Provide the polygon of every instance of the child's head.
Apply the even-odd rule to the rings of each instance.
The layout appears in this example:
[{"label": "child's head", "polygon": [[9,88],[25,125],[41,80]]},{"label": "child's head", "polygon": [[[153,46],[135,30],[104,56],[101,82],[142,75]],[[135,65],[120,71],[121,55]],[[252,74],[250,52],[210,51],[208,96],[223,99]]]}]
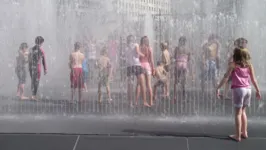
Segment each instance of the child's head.
[{"label": "child's head", "polygon": [[105,47],[103,47],[100,54],[104,56],[108,55],[107,54],[107,48]]},{"label": "child's head", "polygon": [[234,51],[233,58],[234,62],[239,63],[244,66],[247,65],[249,65],[249,62],[251,58],[249,52],[244,50],[242,50],[239,48],[235,48]]},{"label": "child's head", "polygon": [[248,40],[245,40],[247,39],[240,37],[242,38],[238,38],[235,42],[236,47],[242,48],[246,48],[247,46]]},{"label": "child's head", "polygon": [[177,45],[181,46],[185,45],[187,41],[186,37],[185,36],[181,36],[179,39],[179,44]]},{"label": "child's head", "polygon": [[19,48],[20,50],[25,51],[29,48],[28,47],[27,43],[22,43]]},{"label": "child's head", "polygon": [[167,43],[163,42],[165,43],[161,43],[161,49],[162,51],[167,49]]},{"label": "child's head", "polygon": [[37,36],[35,39],[35,44],[41,46],[44,42],[44,38],[41,36]]},{"label": "child's head", "polygon": [[135,37],[133,35],[129,35],[128,37],[127,35],[127,44],[129,44],[135,42]]},{"label": "child's head", "polygon": [[77,51],[81,49],[82,44],[80,42],[76,42],[74,45],[75,52],[76,51]]},{"label": "child's head", "polygon": [[157,64],[157,66],[162,66],[163,65],[162,61],[158,61]]}]

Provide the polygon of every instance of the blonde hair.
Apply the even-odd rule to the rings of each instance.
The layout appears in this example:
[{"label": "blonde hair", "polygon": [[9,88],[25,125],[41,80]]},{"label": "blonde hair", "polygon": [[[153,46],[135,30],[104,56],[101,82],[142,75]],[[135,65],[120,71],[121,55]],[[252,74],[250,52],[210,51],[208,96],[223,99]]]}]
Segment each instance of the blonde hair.
[{"label": "blonde hair", "polygon": [[242,67],[250,66],[252,64],[250,63],[251,57],[248,51],[238,48],[235,48],[234,51],[233,58],[234,62]]}]

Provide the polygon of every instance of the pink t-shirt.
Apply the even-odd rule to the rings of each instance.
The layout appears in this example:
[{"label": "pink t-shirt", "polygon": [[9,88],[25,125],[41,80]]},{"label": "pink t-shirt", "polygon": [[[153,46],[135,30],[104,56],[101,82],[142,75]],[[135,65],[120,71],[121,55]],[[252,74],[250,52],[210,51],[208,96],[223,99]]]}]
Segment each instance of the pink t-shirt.
[{"label": "pink t-shirt", "polygon": [[248,67],[243,67],[243,68],[239,66],[236,66],[231,75],[232,79],[232,83],[231,87],[232,89],[237,88],[241,88],[250,87],[250,68]]}]

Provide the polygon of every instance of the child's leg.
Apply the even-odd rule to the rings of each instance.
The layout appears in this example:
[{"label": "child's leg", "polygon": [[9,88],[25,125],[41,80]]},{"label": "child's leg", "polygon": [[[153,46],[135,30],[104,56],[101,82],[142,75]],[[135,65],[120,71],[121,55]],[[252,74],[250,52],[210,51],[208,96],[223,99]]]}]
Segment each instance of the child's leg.
[{"label": "child's leg", "polygon": [[242,106],[241,108],[235,107],[235,121],[236,135],[231,136],[237,140],[237,141],[241,141],[241,135],[242,121]]},{"label": "child's leg", "polygon": [[21,90],[20,85],[21,87],[20,83],[18,83],[17,88],[17,96],[20,97],[21,95],[21,93],[20,88]]},{"label": "child's leg", "polygon": [[82,88],[78,88],[78,100],[79,102],[82,101]]},{"label": "child's leg", "polygon": [[153,98],[152,100],[153,96],[153,93],[151,83],[151,75],[149,74],[145,74],[146,76],[146,85],[148,89],[150,102],[150,105],[153,105]]},{"label": "child's leg", "polygon": [[135,99],[135,105],[139,104],[138,103],[138,101],[140,96],[141,88],[140,83],[137,83],[135,91],[136,92]]},{"label": "child's leg", "polygon": [[246,107],[243,107],[242,110],[242,117],[241,115],[242,126],[241,133],[243,134],[241,134],[244,138],[248,138],[247,125],[247,118],[246,111]]},{"label": "child's leg", "polygon": [[151,101],[154,101],[156,97],[157,91],[157,85],[159,81],[158,81],[154,84],[153,89],[153,100]]},{"label": "child's leg", "polygon": [[71,88],[71,101],[73,101],[74,100],[75,90],[74,88]]},{"label": "child's leg", "polygon": [[128,76],[127,83],[128,81],[127,86],[127,97],[130,103],[131,106],[133,103],[133,93],[132,95],[133,91],[133,85],[131,77],[132,78],[131,76]]},{"label": "child's leg", "polygon": [[243,104],[242,113],[242,128],[241,130],[243,139],[244,138],[248,138],[247,125],[248,127],[247,122],[246,108],[249,106],[250,106],[251,96],[251,89],[247,89],[249,88],[243,90],[245,90],[245,95]]},{"label": "child's leg", "polygon": [[106,89],[108,97],[108,101],[112,101],[110,89],[110,87],[109,82],[106,86]]},{"label": "child's leg", "polygon": [[98,102],[101,103],[101,82],[99,82],[98,85]]},{"label": "child's leg", "polygon": [[176,101],[177,97],[177,91],[176,87],[178,83],[178,73],[176,68],[174,75],[174,81],[175,79],[174,84],[174,101]]},{"label": "child's leg", "polygon": [[21,84],[20,87],[20,95],[21,99],[28,99],[28,97],[25,97],[24,94],[25,84]]},{"label": "child's leg", "polygon": [[138,81],[140,84],[140,88],[142,92],[140,93],[142,93],[142,97],[144,106],[149,106],[148,101],[147,103],[146,93],[145,78],[144,74],[141,74],[137,76]]}]

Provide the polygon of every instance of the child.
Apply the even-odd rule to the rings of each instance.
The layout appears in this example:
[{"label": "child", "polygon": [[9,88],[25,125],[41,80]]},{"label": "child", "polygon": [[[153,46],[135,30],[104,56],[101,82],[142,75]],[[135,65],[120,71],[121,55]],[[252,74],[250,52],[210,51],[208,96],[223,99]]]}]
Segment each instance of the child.
[{"label": "child", "polygon": [[[169,77],[170,65],[171,62],[170,58],[170,54],[167,48],[167,43],[161,43],[162,57],[162,61],[164,68],[167,73],[167,78],[171,78]],[[166,95],[164,96],[169,97],[169,84],[171,83],[167,82],[167,85],[164,87],[167,88],[163,90],[167,91],[165,93]]]},{"label": "child", "polygon": [[28,47],[27,43],[22,43],[19,48],[18,55],[16,58],[16,67],[15,71],[17,75],[19,81],[17,89],[17,95],[21,100],[26,99],[28,98],[26,97],[24,97],[24,89],[26,81],[26,65],[28,62],[28,56],[29,52],[28,51]]},{"label": "child", "polygon": [[241,141],[241,137],[244,138],[248,138],[247,128],[247,124],[246,107],[250,106],[251,93],[251,89],[249,79],[250,78],[256,90],[256,96],[259,100],[261,97],[260,90],[259,90],[253,67],[251,63],[250,62],[250,56],[248,52],[240,49],[239,48],[235,48],[233,56],[233,62],[231,63],[230,64],[224,77],[218,86],[216,90],[217,97],[219,94],[219,90],[227,81],[230,75],[232,79],[232,86],[231,84],[232,92],[232,96],[235,109],[235,118],[236,134],[234,135],[230,135],[229,137],[234,140],[238,142]]},{"label": "child", "polygon": [[220,44],[219,44],[217,35],[211,34],[208,39],[208,41],[207,43],[203,45],[202,64],[202,77],[201,84],[202,92],[204,92],[207,81],[211,81],[214,89],[217,85],[217,78],[219,73],[220,65],[220,60],[219,55]]},{"label": "child", "polygon": [[111,72],[111,64],[110,60],[107,56],[107,51],[105,47],[104,47],[101,52],[101,54],[100,58],[96,61],[96,65],[99,70],[99,74],[98,91],[98,102],[101,103],[101,87],[104,86],[106,87],[106,89],[108,96],[108,101],[110,102],[112,101],[110,91],[109,80]]},{"label": "child", "polygon": [[175,53],[175,73],[174,91],[174,102],[176,101],[177,97],[176,87],[179,82],[181,82],[181,84],[183,92],[183,97],[185,100],[185,89],[186,81],[188,70],[188,63],[190,59],[190,52],[189,52],[187,47],[186,46],[186,37],[183,36],[179,38],[179,43],[177,48],[176,46]]},{"label": "child", "polygon": [[[228,58],[229,65],[232,61],[233,63],[233,50],[236,48],[240,48],[242,50],[248,51],[247,46],[248,41],[244,38],[239,38],[233,42],[234,43],[230,45],[232,46],[229,45],[228,50],[229,60]],[[225,83],[225,87],[223,95],[224,100],[225,99],[231,99],[228,97],[229,85],[231,81],[231,79],[229,76],[228,82]],[[249,57],[248,59],[250,59]]]},{"label": "child", "polygon": [[157,62],[157,66],[155,70],[155,76],[158,80],[157,81],[154,85],[153,96],[153,101],[155,100],[157,88],[159,86],[163,86],[164,88],[163,87],[164,91],[164,95],[167,96],[168,87],[167,84],[168,80],[167,75],[168,74],[164,68],[164,64],[161,62]]},{"label": "child", "polygon": [[88,67],[88,62],[86,58],[86,56],[82,64],[83,75],[83,79],[85,92],[88,92],[88,89],[87,84],[89,72]]}]

